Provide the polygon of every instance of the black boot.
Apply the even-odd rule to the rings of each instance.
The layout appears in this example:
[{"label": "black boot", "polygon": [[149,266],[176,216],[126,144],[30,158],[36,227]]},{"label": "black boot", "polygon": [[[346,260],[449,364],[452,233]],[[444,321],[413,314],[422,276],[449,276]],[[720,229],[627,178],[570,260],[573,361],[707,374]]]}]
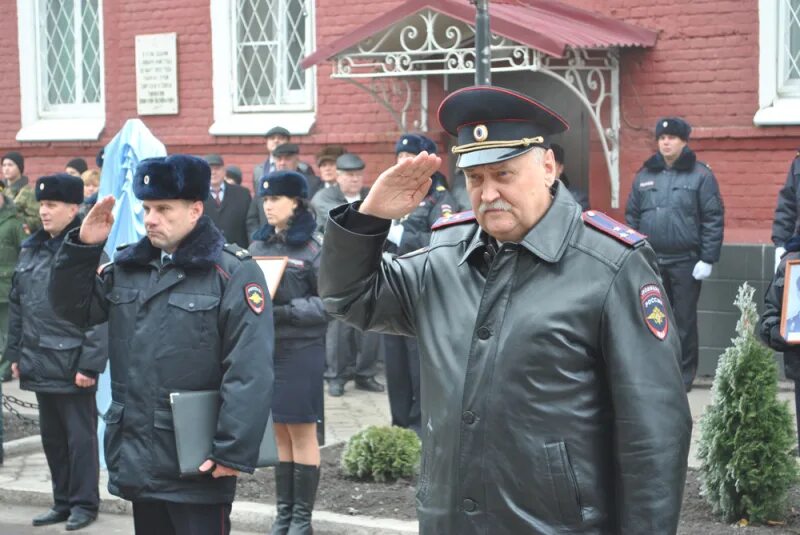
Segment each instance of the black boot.
[{"label": "black boot", "polygon": [[294,462],[281,462],[275,467],[276,496],[277,512],[274,522],[272,526],[271,535],[286,535],[292,520],[293,502],[293,494]]},{"label": "black boot", "polygon": [[313,535],[313,530],[311,524],[311,520],[320,474],[320,470],[317,466],[298,464],[294,464],[294,505],[291,524],[287,535]]}]

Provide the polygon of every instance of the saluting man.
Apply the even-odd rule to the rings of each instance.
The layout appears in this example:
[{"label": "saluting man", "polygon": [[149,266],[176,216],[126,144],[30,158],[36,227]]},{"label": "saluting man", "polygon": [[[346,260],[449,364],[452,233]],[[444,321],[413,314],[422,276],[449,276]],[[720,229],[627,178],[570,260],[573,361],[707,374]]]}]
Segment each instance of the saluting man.
[{"label": "saluting man", "polygon": [[[114,199],[106,196],[89,213],[82,226],[69,232],[58,254],[50,286],[51,299],[60,314],[82,326],[109,320],[112,403],[106,415],[105,448],[111,493],[132,501],[136,534],[227,534],[230,530],[230,512],[239,472],[253,473],[271,405],[273,373],[273,325],[271,304],[262,271],[243,248],[225,244],[221,233],[203,212],[203,202],[209,197],[210,169],[206,161],[192,156],[175,155],[141,161],[134,176],[133,193],[144,202],[146,238],[118,250],[112,263],[94,273],[113,222]],[[221,403],[211,455],[200,467],[202,477],[180,478],[169,398],[171,392],[219,390]]]},{"label": "saluting man", "polygon": [[[35,391],[39,408],[41,439],[52,477],[54,504],[49,511],[32,519],[34,527],[65,522],[67,531],[81,529],[96,519],[99,503],[98,478],[97,410],[95,402],[96,376],[105,369],[107,354],[100,333],[92,332],[90,341],[81,328],[58,316],[47,297],[47,282],[55,265],[55,256],[67,232],[78,227],[81,221],[78,212],[83,199],[83,183],[80,178],[63,173],[39,178],[34,189],[43,227],[24,242],[13,277],[9,300],[10,305],[8,340],[5,356],[12,364],[12,373],[19,378],[21,389]],[[91,268],[96,268],[99,258]]]},{"label": "saluting man", "polygon": [[548,137],[568,128],[564,119],[530,97],[499,87],[467,87],[448,96],[438,111],[442,128],[457,138],[458,166],[464,169],[474,214],[455,215],[436,225],[428,247],[399,257],[380,255],[392,222],[415,210],[431,185],[430,176],[442,161],[424,152],[381,173],[364,201],[332,209],[324,239],[319,290],[330,313],[361,328],[417,337],[420,349],[423,451],[417,498],[421,534],[578,534],[667,535],[676,533],[687,464],[691,418],[677,362],[679,344],[657,271],[655,255],[641,235],[597,212],[582,217],[581,208],[556,180],[556,168]]}]

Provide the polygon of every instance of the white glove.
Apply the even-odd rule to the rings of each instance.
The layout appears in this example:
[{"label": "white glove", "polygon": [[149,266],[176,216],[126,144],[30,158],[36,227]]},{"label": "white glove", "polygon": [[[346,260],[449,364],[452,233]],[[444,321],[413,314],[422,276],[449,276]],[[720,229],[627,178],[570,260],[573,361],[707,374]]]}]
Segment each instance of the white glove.
[{"label": "white glove", "polygon": [[404,227],[401,223],[396,223],[391,225],[387,240],[399,247],[401,242],[404,231]]},{"label": "white glove", "polygon": [[780,263],[782,257],[785,253],[786,251],[784,247],[780,246],[779,246],[775,248],[775,257],[774,268],[776,272],[778,267]]},{"label": "white glove", "polygon": [[712,269],[712,265],[702,261],[698,261],[693,270],[692,275],[694,279],[699,281],[703,280],[707,278],[711,275]]}]

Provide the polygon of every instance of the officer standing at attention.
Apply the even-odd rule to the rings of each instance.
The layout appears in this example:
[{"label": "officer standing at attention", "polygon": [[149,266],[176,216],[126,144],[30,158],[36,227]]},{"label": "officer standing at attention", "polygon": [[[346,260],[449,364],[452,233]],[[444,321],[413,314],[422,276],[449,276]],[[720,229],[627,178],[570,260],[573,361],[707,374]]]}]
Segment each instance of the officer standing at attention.
[{"label": "officer standing at attention", "polygon": [[561,117],[529,97],[500,87],[476,86],[453,92],[441,105],[438,118],[444,130],[459,138],[453,150],[465,172],[473,213],[457,214],[436,224],[429,247],[395,258],[380,255],[392,221],[413,212],[430,187],[430,176],[442,161],[424,152],[381,173],[364,201],[335,208],[331,213],[323,246],[319,290],[328,311],[360,328],[416,336],[420,345],[423,451],[417,498],[421,535],[559,533],[642,535],[676,534],[687,465],[691,418],[677,363],[679,344],[658,276],[655,255],[641,235],[595,211],[586,214],[556,180],[555,161],[547,138],[568,128]]},{"label": "officer standing at attention", "polygon": [[[94,273],[113,222],[114,197],[105,197],[90,211],[81,227],[67,234],[57,257],[50,284],[50,297],[59,314],[82,326],[109,320],[112,403],[106,414],[105,449],[111,493],[133,502],[134,525],[136,534],[229,534],[230,514],[238,473],[254,470],[271,403],[273,375],[273,322],[271,304],[262,271],[245,250],[229,244],[203,211],[203,202],[209,197],[210,169],[204,160],[192,156],[176,155],[142,160],[135,173],[132,191],[144,203],[146,238],[118,250],[112,263]],[[172,392],[219,390],[220,408],[211,455],[198,469],[205,474],[195,478],[180,478],[169,398]]]},{"label": "officer standing at attention", "polygon": [[[392,425],[411,429],[420,434],[421,430],[420,397],[420,366],[417,340],[411,337],[385,334],[382,339],[386,372],[386,383],[390,405]],[[386,250],[391,253],[402,255],[428,245],[432,233],[431,228],[438,219],[451,216],[455,202],[448,190],[445,176],[437,170],[432,174],[430,188],[418,207],[403,219],[393,221],[386,243]],[[406,134],[399,139],[395,146],[396,158],[397,162],[414,157],[424,150],[429,154],[437,154],[436,144],[428,138],[419,134]]]},{"label": "officer standing at attention", "polygon": [[[96,519],[99,503],[99,473],[97,437],[96,378],[106,365],[106,348],[87,342],[84,330],[59,317],[47,297],[47,282],[55,265],[55,256],[67,232],[80,226],[79,208],[83,200],[83,183],[79,177],[63,173],[39,178],[34,189],[43,227],[24,242],[12,280],[7,348],[5,355],[11,363],[13,376],[19,377],[21,389],[37,392],[42,443],[51,473],[54,502],[52,509],[32,519],[34,527],[65,522],[67,531],[81,529]],[[99,257],[92,266],[92,270],[97,268]]]},{"label": "officer standing at attention", "polygon": [[696,374],[698,359],[697,303],[701,292],[701,281],[710,276],[713,264],[719,260],[724,228],[724,210],[717,180],[709,167],[696,159],[696,154],[687,146],[692,127],[680,118],[663,118],[656,124],[655,134],[659,151],[648,159],[635,177],[627,204],[625,217],[628,224],[646,236],[656,255],[667,297],[674,312],[682,350],[679,362],[686,391],[690,391]]}]

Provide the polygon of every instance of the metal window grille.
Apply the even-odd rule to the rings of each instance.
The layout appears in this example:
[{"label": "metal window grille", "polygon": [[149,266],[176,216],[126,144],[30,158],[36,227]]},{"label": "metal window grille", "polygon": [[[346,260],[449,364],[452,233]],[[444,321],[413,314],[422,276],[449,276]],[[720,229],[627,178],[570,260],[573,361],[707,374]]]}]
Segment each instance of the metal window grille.
[{"label": "metal window grille", "polygon": [[236,82],[234,101],[235,111],[248,112],[308,105],[309,72],[301,69],[299,65],[309,46],[309,17],[308,0],[235,0],[233,18],[234,24],[234,78]]},{"label": "metal window grille", "polygon": [[101,62],[100,0],[39,0],[37,14],[40,50],[38,59],[41,76],[40,109],[42,113],[63,111],[69,108],[100,104],[102,99]]},{"label": "metal window grille", "polygon": [[800,0],[781,0],[780,13],[778,87],[780,95],[787,96],[800,96]]}]

